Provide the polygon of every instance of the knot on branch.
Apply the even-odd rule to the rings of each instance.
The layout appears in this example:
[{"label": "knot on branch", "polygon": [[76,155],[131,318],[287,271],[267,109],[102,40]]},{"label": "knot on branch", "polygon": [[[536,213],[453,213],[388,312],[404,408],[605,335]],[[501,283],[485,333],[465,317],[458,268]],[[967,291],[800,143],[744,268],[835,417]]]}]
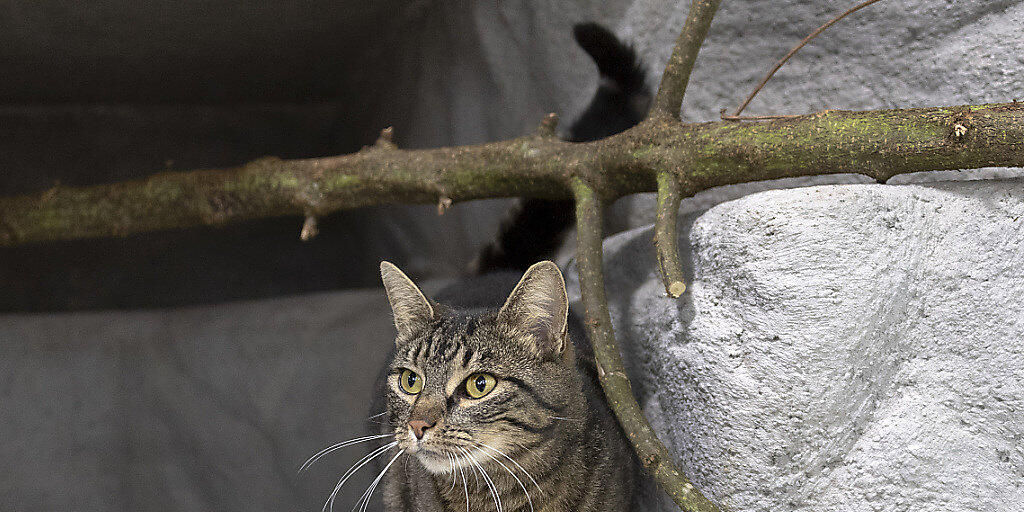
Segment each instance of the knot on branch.
[{"label": "knot on branch", "polygon": [[536,136],[543,138],[554,138],[556,135],[556,130],[559,120],[557,113],[549,113],[544,118],[539,125],[535,132]]},{"label": "knot on branch", "polygon": [[203,218],[208,225],[219,226],[226,224],[245,203],[235,192],[224,190],[217,190],[212,192],[207,196],[206,203],[207,209],[204,213]]},{"label": "knot on branch", "polygon": [[393,141],[393,127],[389,126],[381,130],[380,134],[374,144],[375,148],[390,150],[397,149],[397,147]]},{"label": "knot on branch", "polygon": [[949,129],[948,139],[954,142],[963,142],[974,128],[974,123],[968,113],[960,112],[950,118],[946,119],[944,123]]},{"label": "knot on branch", "polygon": [[453,200],[449,197],[445,196],[441,196],[438,200],[437,209],[437,214],[440,216],[444,215],[448,209],[452,206]]}]

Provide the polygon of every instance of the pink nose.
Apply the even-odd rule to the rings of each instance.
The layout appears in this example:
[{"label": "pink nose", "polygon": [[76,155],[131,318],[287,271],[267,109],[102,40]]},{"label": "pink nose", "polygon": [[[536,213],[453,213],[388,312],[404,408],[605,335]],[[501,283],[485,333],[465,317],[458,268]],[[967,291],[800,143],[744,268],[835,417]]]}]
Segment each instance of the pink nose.
[{"label": "pink nose", "polygon": [[409,421],[409,426],[413,431],[417,439],[422,439],[426,430],[434,426],[434,423],[428,423],[427,421],[419,420],[418,419]]}]

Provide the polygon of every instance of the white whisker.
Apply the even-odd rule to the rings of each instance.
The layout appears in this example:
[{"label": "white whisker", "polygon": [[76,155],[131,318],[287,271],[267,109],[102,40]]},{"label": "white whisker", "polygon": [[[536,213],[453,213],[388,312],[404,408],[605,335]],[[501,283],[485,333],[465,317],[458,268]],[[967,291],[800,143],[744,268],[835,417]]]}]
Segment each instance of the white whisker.
[{"label": "white whisker", "polygon": [[360,504],[362,501],[362,507],[360,507],[360,512],[365,512],[374,491],[387,471],[399,457],[405,453],[405,450],[400,450],[388,463],[373,481],[366,491],[356,503],[352,510],[354,511]]},{"label": "white whisker", "polygon": [[468,453],[460,448],[459,448],[462,452],[467,454],[465,458],[467,463],[470,464],[470,468],[473,470],[473,474],[474,482],[475,487],[479,487],[480,482],[479,481],[479,473],[469,460]]},{"label": "white whisker", "polygon": [[502,512],[503,509],[499,494],[493,481],[485,470],[471,453],[463,449],[463,451],[470,461],[480,472],[482,477],[487,485],[495,503],[497,512]]},{"label": "white whisker", "polygon": [[450,452],[445,452],[449,459],[451,465],[452,477],[453,481],[448,493],[451,493],[455,489],[456,483],[456,465],[455,460],[453,456]]},{"label": "white whisker", "polygon": [[398,441],[394,441],[386,445],[379,447],[352,465],[341,478],[323,507],[322,511],[333,510],[333,505],[337,495],[341,488],[347,480],[359,470],[373,459],[379,456],[397,445]]},{"label": "white whisker", "polygon": [[298,471],[301,472],[307,469],[321,458],[332,452],[345,447],[373,440],[388,437],[394,437],[394,434],[383,434],[379,435],[366,436],[349,440],[335,444],[321,450],[304,462]]},{"label": "white whisker", "polygon": [[464,487],[465,496],[466,500],[466,508],[467,512],[470,510],[470,505],[468,489],[468,485],[465,473],[465,470],[461,463],[457,466],[461,474],[462,480]]},{"label": "white whisker", "polygon": [[528,477],[541,494],[546,494],[529,472],[516,461],[504,453],[490,445],[476,441],[472,441],[475,443],[486,449],[488,449],[500,455],[511,462]]},{"label": "white whisker", "polygon": [[482,453],[498,464],[510,474],[516,481],[522,489],[527,498],[528,502],[531,512],[533,512],[534,508],[532,500],[526,487],[520,479],[512,472],[510,468],[496,458],[485,451],[482,451]]}]

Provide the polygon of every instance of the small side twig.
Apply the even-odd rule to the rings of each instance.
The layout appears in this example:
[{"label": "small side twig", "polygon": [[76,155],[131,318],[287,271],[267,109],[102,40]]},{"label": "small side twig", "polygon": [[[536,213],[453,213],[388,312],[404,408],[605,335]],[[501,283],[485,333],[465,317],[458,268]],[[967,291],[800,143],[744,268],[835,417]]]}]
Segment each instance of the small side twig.
[{"label": "small side twig", "polygon": [[830,27],[845,17],[857,11],[882,0],[867,0],[851,8],[824,24],[807,36],[797,45],[793,48],[781,59],[776,64],[766,75],[757,87],[750,93],[746,99],[736,110],[731,116],[721,115],[722,120],[772,119],[784,118],[789,116],[762,116],[740,117],[740,114],[773,76],[789,59],[811,40]]},{"label": "small side twig", "polygon": [[719,508],[702,495],[674,464],[670,454],[658,438],[633,395],[629,379],[625,372],[612,327],[604,285],[602,255],[602,203],[596,191],[581,178],[575,177],[570,182],[576,202],[577,231],[578,241],[577,257],[582,300],[585,308],[586,326],[594,351],[600,382],[610,405],[645,469],[685,512],[720,512]]},{"label": "small side twig", "polygon": [[[665,70],[648,119],[662,118],[679,119],[681,105],[695,62],[721,0],[693,0],[686,22],[674,48]],[[677,212],[681,198],[678,181],[680,177],[666,168],[657,173],[658,189],[658,207],[654,240],[660,269],[668,295],[673,298],[680,297],[686,288],[678,255],[676,226]]]},{"label": "small side twig", "polygon": [[657,259],[666,291],[671,298],[679,298],[686,289],[678,249],[678,235],[676,227],[681,195],[677,176],[672,171],[659,171],[657,176],[658,190],[654,240],[656,248]]},{"label": "small side twig", "polygon": [[720,118],[727,121],[768,120],[788,119],[801,117],[805,114],[775,115],[764,115],[750,116],[732,115],[726,114],[726,110],[722,109],[720,113]]}]

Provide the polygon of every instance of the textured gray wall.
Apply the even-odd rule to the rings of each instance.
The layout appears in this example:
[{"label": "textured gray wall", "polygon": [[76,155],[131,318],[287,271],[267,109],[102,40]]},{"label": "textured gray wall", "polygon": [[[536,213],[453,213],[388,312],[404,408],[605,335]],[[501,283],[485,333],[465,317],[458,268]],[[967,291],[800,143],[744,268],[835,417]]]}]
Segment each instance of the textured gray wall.
[{"label": "textured gray wall", "polygon": [[690,290],[679,301],[665,297],[646,227],[608,238],[605,245],[612,316],[647,415],[694,482],[732,510],[766,512],[923,511],[1018,511],[1024,501],[1024,347],[1024,179],[1002,181],[951,182],[922,185],[840,185],[758,193],[682,219],[680,238]]}]

